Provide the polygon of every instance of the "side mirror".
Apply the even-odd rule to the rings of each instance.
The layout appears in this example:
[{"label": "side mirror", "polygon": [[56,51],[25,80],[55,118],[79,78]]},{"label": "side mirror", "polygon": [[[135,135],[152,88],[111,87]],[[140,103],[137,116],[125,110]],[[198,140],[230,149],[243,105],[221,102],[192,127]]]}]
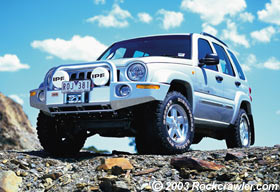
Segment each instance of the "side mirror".
[{"label": "side mirror", "polygon": [[206,54],[205,58],[199,60],[199,65],[200,67],[204,65],[215,65],[219,64],[219,58],[217,54]]}]

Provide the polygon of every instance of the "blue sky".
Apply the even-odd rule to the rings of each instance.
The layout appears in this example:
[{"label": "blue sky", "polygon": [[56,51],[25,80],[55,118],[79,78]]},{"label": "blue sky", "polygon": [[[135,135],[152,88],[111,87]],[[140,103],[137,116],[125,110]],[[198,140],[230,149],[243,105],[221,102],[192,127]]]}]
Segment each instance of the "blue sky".
[{"label": "blue sky", "polygon": [[[38,111],[30,107],[28,98],[30,90],[39,86],[43,79],[45,74],[51,67],[60,65],[94,60],[106,47],[116,41],[139,36],[170,33],[200,32],[205,31],[215,35],[225,41],[236,53],[245,70],[252,89],[253,103],[253,112],[256,130],[256,146],[269,146],[279,143],[280,127],[280,91],[279,87],[280,79],[280,57],[279,53],[280,43],[280,0],[265,0],[259,1],[251,0],[171,0],[152,1],[148,0],[137,1],[119,0],[85,0],[81,1],[75,0],[8,0],[0,0],[0,91],[22,104],[33,125],[35,125]],[[112,139],[93,137],[87,141],[86,145],[94,145],[100,149],[114,149],[132,151],[133,149],[127,146],[128,139]],[[205,138],[200,144],[191,146],[196,149],[204,149],[225,148],[224,142]]]}]

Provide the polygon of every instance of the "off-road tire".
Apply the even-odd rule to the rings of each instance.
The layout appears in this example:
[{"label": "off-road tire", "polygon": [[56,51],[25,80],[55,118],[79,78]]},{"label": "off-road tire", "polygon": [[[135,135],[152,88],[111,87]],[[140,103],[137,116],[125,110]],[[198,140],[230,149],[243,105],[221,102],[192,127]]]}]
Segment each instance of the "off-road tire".
[{"label": "off-road tire", "polygon": [[37,119],[37,131],[38,137],[42,147],[44,148],[44,150],[53,155],[58,156],[72,156],[78,153],[82,147],[83,147],[87,137],[85,133],[81,132],[77,134],[73,135],[69,135],[69,132],[66,136],[61,130],[60,124],[55,118],[48,115],[41,111],[40,112]]},{"label": "off-road tire", "polygon": [[[164,101],[162,102],[155,102],[147,106],[150,108],[146,110],[145,117],[145,121],[143,121],[144,125],[141,130],[138,138],[136,138],[136,143],[138,152],[142,153],[155,154],[175,154],[187,152],[192,142],[194,134],[194,123],[192,111],[191,106],[185,97],[180,93],[176,91],[173,91],[168,93]],[[186,134],[186,139],[180,143],[174,142],[170,137],[168,133],[166,121],[165,117],[166,117],[167,110],[175,104],[185,111],[186,117],[184,117],[188,122],[188,126]]]},{"label": "off-road tire", "polygon": [[[240,109],[238,115],[237,119],[236,120],[234,125],[232,126],[230,131],[226,138],[226,142],[227,148],[245,148],[250,147],[251,143],[251,131],[250,122],[247,114],[245,110],[244,109]],[[248,142],[245,146],[242,142],[241,134],[240,133],[240,125],[243,117],[244,118],[245,118],[248,124]]]}]

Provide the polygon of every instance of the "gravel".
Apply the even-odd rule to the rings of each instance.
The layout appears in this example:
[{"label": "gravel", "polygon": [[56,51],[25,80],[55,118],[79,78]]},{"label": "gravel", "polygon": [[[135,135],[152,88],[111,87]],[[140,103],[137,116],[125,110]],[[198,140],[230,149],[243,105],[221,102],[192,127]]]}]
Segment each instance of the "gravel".
[{"label": "gravel", "polygon": [[[18,189],[21,191],[117,191],[152,191],[152,184],[154,181],[169,182],[186,182],[191,184],[195,182],[202,184],[216,183],[249,184],[253,185],[260,184],[280,184],[280,144],[273,147],[253,147],[246,149],[216,150],[212,151],[193,151],[178,155],[167,156],[155,155],[145,155],[131,154],[119,152],[112,154],[97,154],[86,151],[80,152],[76,157],[68,158],[58,158],[50,156],[45,151],[0,151],[0,172],[13,171],[17,176],[22,178],[22,182]],[[123,169],[125,165],[117,165],[108,170],[101,169],[97,169],[106,159],[123,158],[128,160],[134,168],[130,169]],[[196,169],[200,166],[184,166],[181,161],[179,166],[173,167],[173,162],[177,159],[190,159],[206,166],[215,164],[220,165],[218,169]]]}]

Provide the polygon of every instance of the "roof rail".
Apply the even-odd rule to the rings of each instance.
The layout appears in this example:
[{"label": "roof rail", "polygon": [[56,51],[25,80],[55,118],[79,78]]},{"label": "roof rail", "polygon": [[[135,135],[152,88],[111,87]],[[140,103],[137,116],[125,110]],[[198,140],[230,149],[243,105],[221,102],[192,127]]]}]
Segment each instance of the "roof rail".
[{"label": "roof rail", "polygon": [[208,36],[213,38],[221,43],[227,47],[228,47],[227,44],[222,41],[216,37],[208,33],[204,32],[202,32],[201,35]]}]

